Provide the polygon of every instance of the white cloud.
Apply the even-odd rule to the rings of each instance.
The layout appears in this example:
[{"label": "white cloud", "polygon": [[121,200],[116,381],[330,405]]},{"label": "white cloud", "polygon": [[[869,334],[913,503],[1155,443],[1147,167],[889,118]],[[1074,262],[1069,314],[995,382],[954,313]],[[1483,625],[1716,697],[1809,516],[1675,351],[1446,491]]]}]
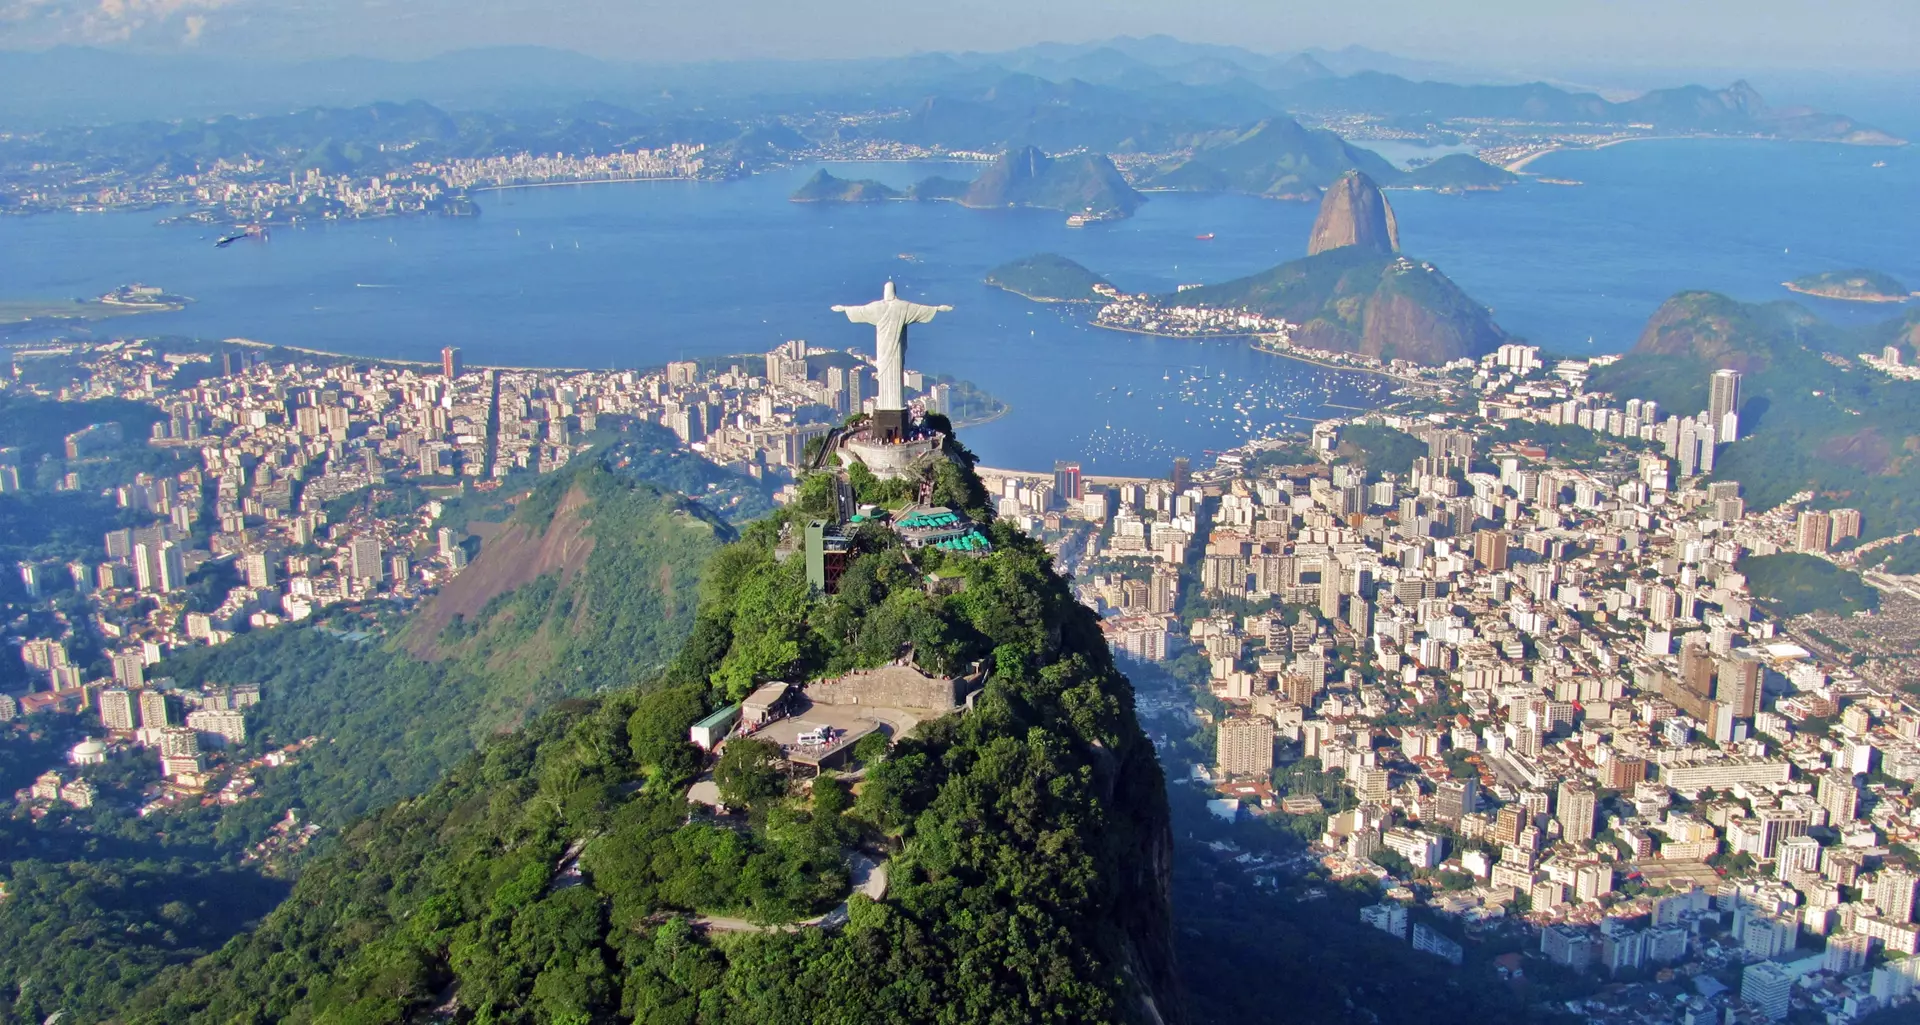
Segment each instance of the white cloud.
[{"label": "white cloud", "polygon": [[104,44],[129,42],[192,45],[198,43],[209,26],[209,14],[247,0],[0,0],[0,46],[39,46],[69,43]]}]

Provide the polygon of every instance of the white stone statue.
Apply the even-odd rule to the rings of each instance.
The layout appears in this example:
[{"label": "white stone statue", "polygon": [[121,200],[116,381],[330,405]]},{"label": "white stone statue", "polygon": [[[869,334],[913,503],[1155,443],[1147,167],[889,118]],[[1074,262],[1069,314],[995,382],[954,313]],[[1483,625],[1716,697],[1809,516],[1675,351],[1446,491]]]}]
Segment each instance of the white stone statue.
[{"label": "white stone statue", "polygon": [[876,411],[905,410],[903,394],[905,353],[908,325],[931,322],[936,313],[952,310],[950,305],[931,306],[912,303],[897,298],[893,281],[887,281],[884,287],[882,299],[860,306],[834,305],[832,310],[845,313],[851,322],[873,324],[876,332]]}]

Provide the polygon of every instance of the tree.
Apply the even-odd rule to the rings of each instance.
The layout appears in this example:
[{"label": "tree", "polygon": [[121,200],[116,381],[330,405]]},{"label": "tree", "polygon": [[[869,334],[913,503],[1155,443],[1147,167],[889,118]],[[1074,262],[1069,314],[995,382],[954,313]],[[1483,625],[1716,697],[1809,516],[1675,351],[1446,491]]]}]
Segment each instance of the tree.
[{"label": "tree", "polygon": [[885,757],[890,745],[889,737],[882,731],[876,730],[863,737],[854,745],[853,758],[864,764],[870,764]]},{"label": "tree", "polygon": [[825,817],[837,817],[853,806],[849,788],[843,781],[835,777],[820,777],[813,786],[813,810],[816,816]]},{"label": "tree", "polygon": [[668,775],[690,773],[697,769],[699,754],[689,741],[688,728],[705,714],[705,707],[697,688],[677,687],[653,692],[643,697],[628,720],[629,743],[634,760],[644,768]]},{"label": "tree", "polygon": [[744,808],[783,794],[785,789],[785,778],[776,764],[780,756],[779,748],[771,742],[750,738],[740,738],[727,742],[713,774],[722,800],[729,807]]}]

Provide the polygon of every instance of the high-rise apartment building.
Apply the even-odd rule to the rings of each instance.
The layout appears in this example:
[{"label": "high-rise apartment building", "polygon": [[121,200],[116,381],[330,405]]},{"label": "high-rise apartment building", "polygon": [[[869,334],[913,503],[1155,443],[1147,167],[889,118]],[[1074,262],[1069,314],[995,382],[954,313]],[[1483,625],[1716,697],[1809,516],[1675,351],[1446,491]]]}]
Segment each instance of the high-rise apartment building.
[{"label": "high-rise apartment building", "polygon": [[185,585],[185,571],[180,547],[172,541],[150,540],[134,544],[132,553],[138,587],[144,591],[162,593],[179,589]]},{"label": "high-rise apartment building", "polygon": [[1478,794],[1478,781],[1469,775],[1458,779],[1443,781],[1436,787],[1437,805],[1438,820],[1456,827],[1464,816],[1473,812],[1477,804]]},{"label": "high-rise apartment building", "polygon": [[1786,1020],[1791,1010],[1791,998],[1795,977],[1793,973],[1776,962],[1768,960],[1749,965],[1743,970],[1740,991],[1741,997],[1757,1006],[1765,1017],[1773,1021]]},{"label": "high-rise apartment building", "polygon": [[1337,622],[1340,618],[1342,589],[1341,584],[1341,575],[1336,567],[1328,566],[1322,573],[1320,585],[1320,613],[1329,620]]},{"label": "high-rise apartment building", "polygon": [[1830,547],[1832,535],[1832,518],[1827,512],[1813,510],[1804,510],[1799,515],[1796,526],[1797,546],[1802,552],[1813,553],[1826,553]]},{"label": "high-rise apartment building", "polygon": [[356,579],[378,581],[385,576],[385,567],[382,562],[382,547],[378,538],[370,535],[364,535],[353,540],[350,546],[350,555],[352,574]]},{"label": "high-rise apartment building", "polygon": [[1216,742],[1217,746],[1216,763],[1221,774],[1227,776],[1265,776],[1271,774],[1274,762],[1274,744],[1275,730],[1272,722],[1263,716],[1229,718],[1222,721],[1217,728]]},{"label": "high-rise apartment building", "polygon": [[1056,461],[1054,469],[1054,497],[1056,501],[1064,503],[1078,502],[1083,497],[1083,485],[1081,467],[1077,462]]},{"label": "high-rise apartment building", "polygon": [[1714,695],[1716,700],[1732,707],[1735,718],[1752,718],[1758,710],[1762,684],[1762,664],[1756,659],[1741,655],[1735,655],[1718,662]]},{"label": "high-rise apartment building", "polygon": [[260,588],[272,588],[275,583],[274,560],[269,552],[265,550],[248,551],[241,561],[242,571],[249,587]]},{"label": "high-rise apartment building", "polygon": [[1498,571],[1506,569],[1508,565],[1508,544],[1505,532],[1497,530],[1480,530],[1474,534],[1474,559],[1483,568],[1490,571]]},{"label": "high-rise apartment building", "polygon": [[101,691],[99,702],[102,725],[109,730],[130,731],[137,728],[135,707],[131,692],[122,688],[112,688]]},{"label": "high-rise apartment building", "polygon": [[1820,806],[1827,811],[1830,823],[1836,827],[1852,821],[1858,813],[1858,791],[1855,785],[1853,772],[1843,769],[1835,769],[1822,773],[1818,781],[1817,799]]},{"label": "high-rise apartment building", "polygon": [[1177,571],[1167,567],[1156,567],[1148,583],[1147,610],[1150,614],[1162,615],[1174,612],[1178,597],[1179,578]]},{"label": "high-rise apartment building", "polygon": [[448,346],[441,350],[442,371],[443,375],[449,382],[459,377],[462,371],[461,351],[458,347]]},{"label": "high-rise apartment building", "polygon": [[1582,783],[1568,781],[1561,783],[1558,791],[1555,815],[1557,821],[1561,824],[1563,837],[1571,842],[1582,843],[1592,840],[1595,832],[1596,795],[1592,788]]},{"label": "high-rise apartment building", "polygon": [[1920,876],[1897,867],[1882,868],[1876,877],[1870,890],[1870,896],[1876,906],[1881,910],[1883,918],[1898,923],[1912,923],[1916,883],[1920,883]]},{"label": "high-rise apartment building", "polygon": [[172,725],[171,714],[167,694],[158,690],[149,689],[139,691],[138,701],[142,729],[161,729]]},{"label": "high-rise apartment building", "polygon": [[1830,535],[1830,545],[1837,546],[1846,540],[1859,537],[1861,533],[1861,514],[1858,509],[1848,508],[1838,508],[1830,511],[1829,515],[1831,520]]},{"label": "high-rise apartment building", "polygon": [[1737,419],[1729,420],[1730,415],[1737,418],[1740,401],[1741,374],[1731,369],[1722,369],[1714,372],[1710,380],[1708,423],[1716,432],[1719,442],[1729,442],[1735,440],[1737,433]]},{"label": "high-rise apartment building", "polygon": [[142,652],[136,650],[115,652],[110,658],[114,680],[123,688],[138,688],[144,686],[144,676],[145,660]]},{"label": "high-rise apartment building", "polygon": [[1492,833],[1494,841],[1503,846],[1516,845],[1522,832],[1532,825],[1532,816],[1524,806],[1514,803],[1501,807],[1496,814]]}]

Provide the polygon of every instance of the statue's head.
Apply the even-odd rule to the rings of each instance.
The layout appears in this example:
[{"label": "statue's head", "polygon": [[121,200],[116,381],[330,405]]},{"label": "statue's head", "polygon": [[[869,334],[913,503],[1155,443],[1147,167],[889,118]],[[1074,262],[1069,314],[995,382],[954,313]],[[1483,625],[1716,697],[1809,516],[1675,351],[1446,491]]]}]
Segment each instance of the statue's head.
[{"label": "statue's head", "polygon": [[896,298],[895,286],[891,279],[885,282],[883,289],[883,299],[891,300]]}]

